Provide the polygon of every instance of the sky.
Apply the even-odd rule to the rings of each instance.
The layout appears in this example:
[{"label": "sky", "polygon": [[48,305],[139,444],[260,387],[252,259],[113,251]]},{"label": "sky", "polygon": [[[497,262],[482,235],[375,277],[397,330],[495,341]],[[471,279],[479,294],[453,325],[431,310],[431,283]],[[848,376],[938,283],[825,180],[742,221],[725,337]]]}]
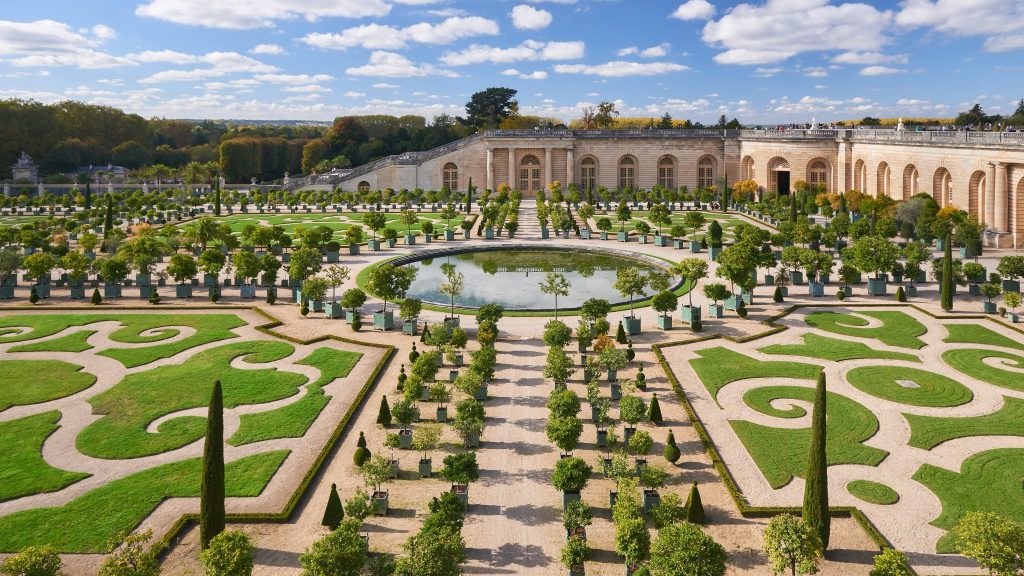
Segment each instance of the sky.
[{"label": "sky", "polygon": [[707,0],[40,0],[6,3],[0,19],[0,98],[22,98],[48,102],[70,99],[116,107],[148,117],[327,121],[341,115],[375,114],[464,115],[464,104],[474,92],[496,85],[517,89],[521,112],[569,120],[600,101],[614,101],[623,116],[671,116],[709,123],[723,114],[747,124],[822,121],[876,117],[950,117],[978,102],[990,113],[1012,114],[1024,92],[1024,0],[923,0],[843,2],[836,0],[761,0],[750,2]]}]

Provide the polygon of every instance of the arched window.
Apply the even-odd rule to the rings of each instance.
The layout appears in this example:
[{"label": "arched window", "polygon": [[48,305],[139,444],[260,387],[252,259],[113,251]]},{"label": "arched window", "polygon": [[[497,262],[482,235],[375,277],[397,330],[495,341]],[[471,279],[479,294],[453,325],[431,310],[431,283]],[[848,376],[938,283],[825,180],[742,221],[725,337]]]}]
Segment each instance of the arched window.
[{"label": "arched window", "polygon": [[857,160],[855,163],[853,188],[860,191],[865,191],[866,177],[865,179],[866,171],[864,160]]},{"label": "arched window", "polygon": [[937,170],[933,178],[933,196],[940,208],[945,206],[951,202],[952,179],[949,170],[943,167]]},{"label": "arched window", "polygon": [[671,190],[675,189],[675,160],[670,156],[665,156],[658,162],[658,184],[666,190]]},{"label": "arched window", "polygon": [[541,164],[538,158],[533,155],[525,155],[521,161],[520,168],[519,189],[522,191],[537,191],[541,189]]},{"label": "arched window", "polygon": [[808,171],[809,173],[809,184],[813,187],[822,187],[828,190],[828,166],[824,160],[816,160],[811,163]]},{"label": "arched window", "polygon": [[903,200],[908,200],[919,192],[919,172],[913,164],[905,166],[903,177]]},{"label": "arched window", "polygon": [[596,176],[597,172],[597,161],[592,157],[585,157],[581,163],[581,182],[582,190],[596,190],[597,186],[597,180]]},{"label": "arched window", "polygon": [[986,187],[986,171],[978,170],[973,173],[969,181],[968,192],[968,210],[969,214],[975,216],[980,221],[984,222],[983,207],[980,199]]},{"label": "arched window", "polygon": [[886,196],[887,197],[891,196],[891,170],[889,166],[886,162],[882,162],[877,169],[876,197]]},{"label": "arched window", "polygon": [[714,184],[714,161],[710,156],[705,156],[700,159],[698,163],[698,167],[697,171],[698,175],[697,184],[698,189],[704,189],[712,187]]},{"label": "arched window", "polygon": [[357,187],[357,188],[360,193],[370,192],[370,186],[369,182],[365,181],[360,181]]},{"label": "arched window", "polygon": [[450,162],[443,165],[443,177],[442,181],[443,187],[447,188],[450,191],[456,191],[458,188],[458,168],[456,164]]},{"label": "arched window", "polygon": [[631,188],[635,187],[635,178],[636,162],[631,156],[625,156],[620,159],[619,164],[619,188],[622,189]]},{"label": "arched window", "polygon": [[754,170],[755,172],[753,157],[747,156],[743,158],[741,166],[741,174],[743,180],[755,179]]}]

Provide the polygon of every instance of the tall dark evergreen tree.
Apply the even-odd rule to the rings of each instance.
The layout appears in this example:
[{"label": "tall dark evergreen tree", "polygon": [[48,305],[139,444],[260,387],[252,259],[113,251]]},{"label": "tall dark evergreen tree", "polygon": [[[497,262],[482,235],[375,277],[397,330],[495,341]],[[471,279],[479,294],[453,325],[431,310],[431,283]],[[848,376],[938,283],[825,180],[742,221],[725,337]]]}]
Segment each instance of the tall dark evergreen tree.
[{"label": "tall dark evergreen tree", "polygon": [[104,235],[110,234],[108,233],[113,227],[113,195],[108,193],[107,196],[107,204],[105,217],[104,222]]},{"label": "tall dark evergreen tree", "polygon": [[828,508],[828,491],[826,447],[826,379],[823,371],[818,376],[811,422],[811,438],[803,504],[803,519],[818,535],[822,544],[822,550],[827,549],[830,535],[830,518]]},{"label": "tall dark evergreen tree", "polygon": [[223,395],[220,381],[215,381],[208,410],[207,426],[202,463],[202,472],[200,502],[200,539],[202,549],[206,549],[212,539],[225,529],[225,479],[224,462]]},{"label": "tall dark evergreen tree", "polygon": [[944,311],[949,312],[953,310],[953,293],[954,287],[952,249],[951,233],[947,233],[944,239],[944,248],[945,248],[943,260],[941,286],[941,307]]},{"label": "tall dark evergreen tree", "polygon": [[705,515],[700,494],[697,486],[697,482],[693,481],[686,505],[686,521],[694,524],[701,525],[705,523]]},{"label": "tall dark evergreen tree", "polygon": [[336,484],[332,484],[328,502],[324,514],[321,525],[329,527],[332,531],[337,529],[344,518],[344,509],[336,488]]},{"label": "tall dark evergreen tree", "polygon": [[659,402],[656,394],[654,394],[649,407],[648,416],[649,422],[656,424],[661,423],[663,420]]},{"label": "tall dark evergreen tree", "polygon": [[790,222],[796,222],[797,218],[797,206],[796,197],[795,193],[790,192]]},{"label": "tall dark evergreen tree", "polygon": [[91,210],[91,184],[87,181],[85,186],[84,205],[84,210]]},{"label": "tall dark evergreen tree", "polygon": [[392,419],[390,408],[386,396],[382,396],[377,420],[377,424],[385,427],[390,426]]},{"label": "tall dark evergreen tree", "polygon": [[214,212],[215,216],[221,216],[221,192],[219,178],[215,180],[214,189]]},{"label": "tall dark evergreen tree", "polygon": [[472,211],[473,194],[474,190],[472,181],[472,177],[469,177],[467,191],[466,213],[471,215]]}]

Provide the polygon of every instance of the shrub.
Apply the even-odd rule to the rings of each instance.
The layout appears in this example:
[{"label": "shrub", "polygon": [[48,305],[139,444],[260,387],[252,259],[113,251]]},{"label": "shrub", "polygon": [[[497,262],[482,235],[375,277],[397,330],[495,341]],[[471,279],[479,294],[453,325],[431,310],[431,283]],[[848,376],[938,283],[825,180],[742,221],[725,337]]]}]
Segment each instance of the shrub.
[{"label": "shrub", "polygon": [[570,570],[582,566],[589,557],[590,550],[586,541],[578,536],[572,536],[567,541],[561,552],[560,558],[564,566]]},{"label": "shrub", "polygon": [[161,299],[160,299],[157,288],[153,287],[152,291],[149,298],[150,305],[159,305]]},{"label": "shrub", "polygon": [[911,576],[914,574],[907,565],[907,560],[905,554],[895,549],[886,547],[878,554],[874,558],[874,564],[869,576]]},{"label": "shrub", "polygon": [[200,557],[205,567],[205,576],[247,576],[251,575],[254,565],[253,555],[254,549],[250,536],[244,532],[237,530],[229,530],[221,533],[212,539],[207,549],[201,553]]},{"label": "shrub", "polygon": [[705,515],[700,494],[695,480],[691,485],[691,489],[687,499],[686,508],[686,521],[695,524],[704,524],[705,520]]},{"label": "shrub", "polygon": [[657,576],[683,574],[699,574],[703,576],[720,576],[726,573],[726,551],[721,545],[695,525],[683,523],[670,525],[660,530],[651,548],[650,570]]},{"label": "shrub", "polygon": [[561,458],[556,464],[552,478],[552,483],[556,489],[566,492],[580,492],[586,485],[592,472],[592,468],[585,460],[575,457]]},{"label": "shrub", "polygon": [[679,460],[681,453],[675,441],[673,431],[670,429],[663,451],[663,455],[667,461],[674,464]]},{"label": "shrub", "polygon": [[266,303],[272,306],[276,301],[276,292],[272,287],[267,290]]},{"label": "shrub", "polygon": [[627,338],[622,323],[619,323],[617,327],[616,336],[615,338],[617,343],[622,344],[627,344]]},{"label": "shrub", "polygon": [[698,319],[696,319],[690,322],[690,329],[695,332],[699,332],[703,330],[702,322]]},{"label": "shrub", "polygon": [[581,500],[575,500],[570,502],[563,512],[563,526],[568,534],[572,535],[576,530],[591,525],[593,516],[591,508],[587,503]]},{"label": "shrub", "polygon": [[627,362],[631,362],[635,359],[636,355],[635,351],[633,349],[631,340],[627,342],[626,356]]},{"label": "shrub", "polygon": [[360,447],[355,450],[353,461],[357,467],[362,467],[370,457],[371,455],[370,451],[364,447]]},{"label": "shrub", "polygon": [[907,302],[907,299],[904,288],[901,284],[896,291],[895,297],[897,301],[903,303]]},{"label": "shrub", "polygon": [[840,288],[837,292],[837,299],[841,301],[845,300],[846,296],[845,290]]},{"label": "shrub", "polygon": [[352,575],[361,573],[366,561],[366,552],[365,543],[358,533],[358,525],[356,520],[350,520],[345,522],[336,530],[313,543],[300,557],[300,563],[303,569],[303,576]]},{"label": "shrub", "polygon": [[[352,330],[357,332],[360,331],[363,325],[361,318],[358,316],[356,316],[351,323],[350,326]],[[306,309],[308,313],[308,308],[306,308]]]},{"label": "shrub", "polygon": [[109,542],[107,551],[108,555],[104,560],[99,572],[99,576],[158,576],[160,572],[159,559],[164,547],[159,543],[152,546],[146,546],[152,537],[152,530],[139,533],[121,532]]},{"label": "shrub", "polygon": [[49,546],[30,546],[25,548],[18,554],[6,558],[0,565],[0,572],[9,576],[61,576],[62,568],[60,556],[54,548]]},{"label": "shrub", "polygon": [[38,295],[36,287],[32,285],[30,292],[29,302],[33,305],[37,304],[40,299]]},{"label": "shrub", "polygon": [[784,299],[781,286],[776,286],[773,295],[773,302],[778,303],[783,303]]},{"label": "shrub", "polygon": [[468,484],[479,479],[479,468],[475,452],[465,452],[467,453],[452,454],[445,457],[443,461],[443,467],[440,473],[442,477],[455,484]]},{"label": "shrub", "polygon": [[332,483],[329,497],[322,520],[322,525],[328,527],[332,530],[336,530],[344,518],[344,509],[339,496],[337,492],[336,485]]},{"label": "shrub", "polygon": [[91,305],[99,305],[102,303],[103,299],[97,287],[93,293],[91,297]]},{"label": "shrub", "polygon": [[376,421],[378,425],[385,427],[390,426],[392,421],[392,417],[389,405],[386,396],[382,396],[378,416]]}]

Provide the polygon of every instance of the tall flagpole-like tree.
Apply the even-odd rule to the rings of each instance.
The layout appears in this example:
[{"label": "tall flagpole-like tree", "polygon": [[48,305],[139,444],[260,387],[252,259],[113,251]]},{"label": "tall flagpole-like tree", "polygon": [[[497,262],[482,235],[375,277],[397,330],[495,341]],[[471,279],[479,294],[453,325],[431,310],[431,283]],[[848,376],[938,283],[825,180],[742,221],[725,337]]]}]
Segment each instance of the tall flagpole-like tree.
[{"label": "tall flagpole-like tree", "polygon": [[223,395],[220,381],[215,381],[211,396],[208,413],[207,426],[202,463],[202,472],[200,502],[200,534],[201,548],[205,551],[211,540],[225,530],[225,481],[224,460]]},{"label": "tall flagpole-like tree", "polygon": [[823,551],[828,546],[830,530],[830,518],[829,513],[826,444],[826,378],[823,371],[818,376],[812,415],[810,448],[803,503],[803,519],[819,537]]},{"label": "tall flagpole-like tree", "polygon": [[944,311],[949,312],[953,310],[953,295],[954,285],[951,235],[947,233],[944,238],[944,253],[941,284],[941,307]]}]

